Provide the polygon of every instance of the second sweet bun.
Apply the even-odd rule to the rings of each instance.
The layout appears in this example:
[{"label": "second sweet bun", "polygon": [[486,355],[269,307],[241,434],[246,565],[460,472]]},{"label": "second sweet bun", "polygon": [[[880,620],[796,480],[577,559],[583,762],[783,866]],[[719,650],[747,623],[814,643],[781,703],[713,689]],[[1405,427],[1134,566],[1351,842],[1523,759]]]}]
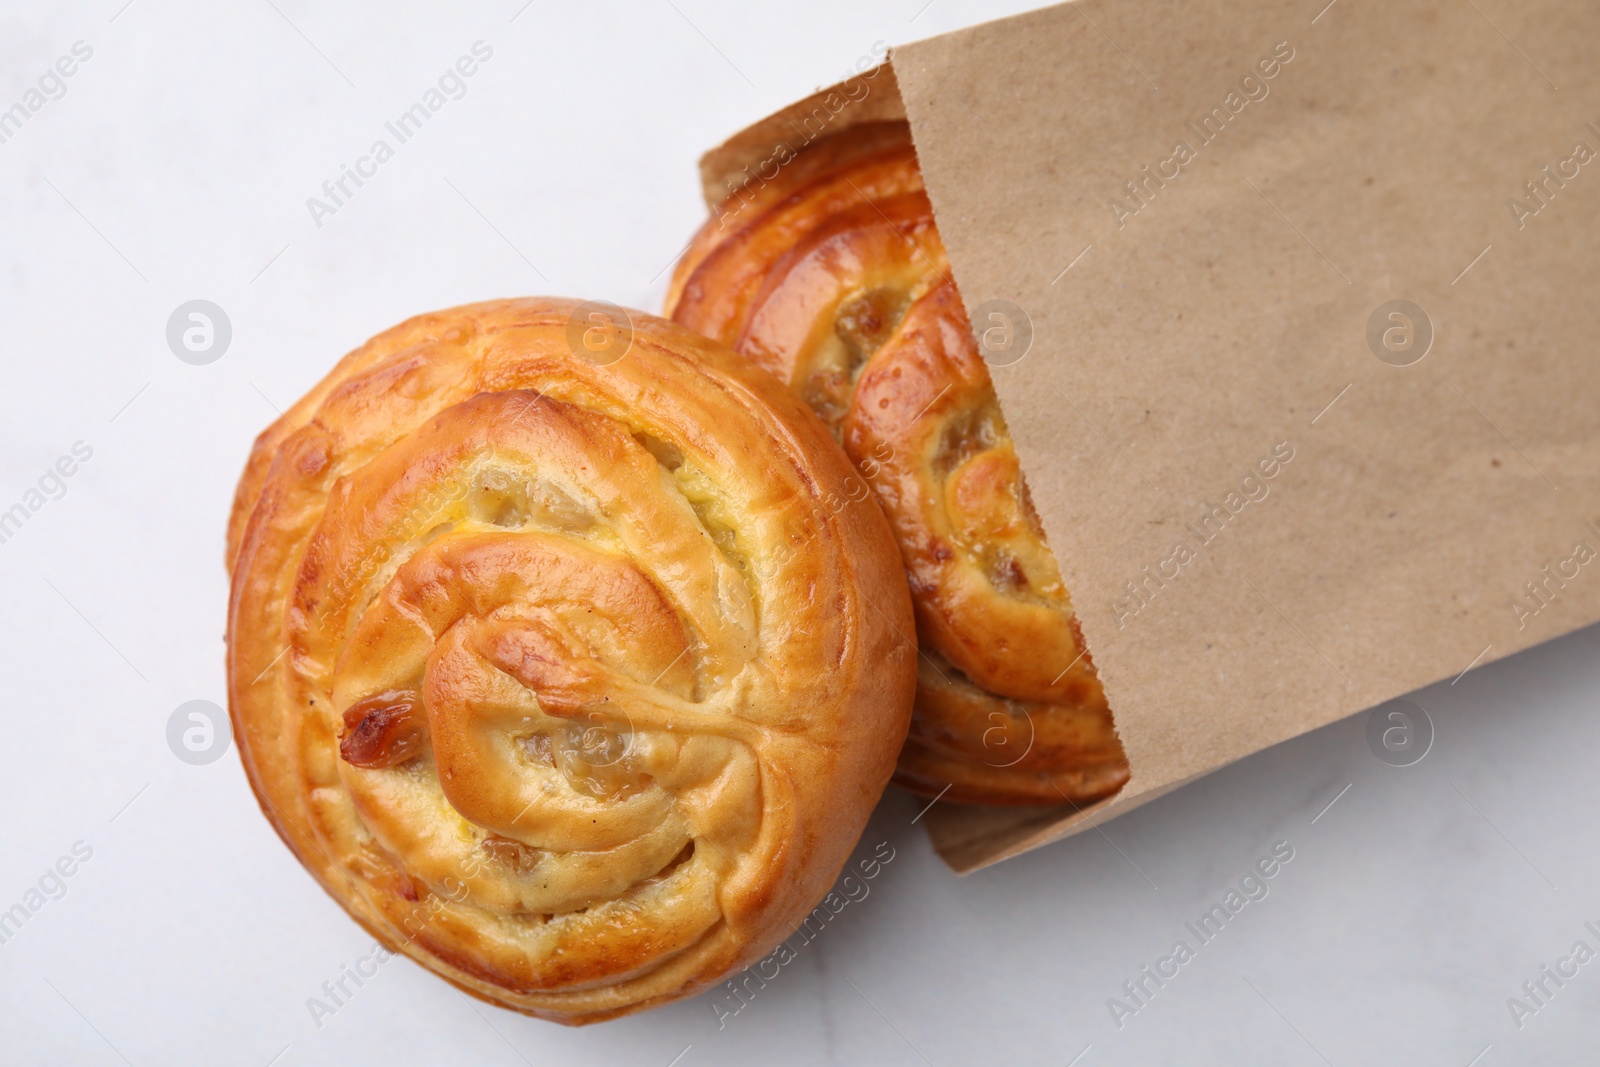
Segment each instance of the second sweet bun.
[{"label": "second sweet bun", "polygon": [[1056,562],[1030,501],[1011,438],[945,256],[905,122],[862,124],[805,149],[767,180],[749,182],[717,209],[679,262],[666,308],[675,320],[725,343],[790,386],[832,429],[858,468],[857,488],[877,501],[894,528],[910,581],[922,647],[916,709],[895,780],[914,790],[960,802],[1031,805],[1090,802],[1119,790],[1130,772]]},{"label": "second sweet bun", "polygon": [[769,953],[823,897],[849,855],[893,769],[916,685],[912,611],[892,532],[877,510],[828,505],[854,473],[823,425],[785,389],[729,351],[665,320],[556,299],[482,303],[416,317],[358,347],[259,439],[238,489],[230,531],[229,693],[237,746],[264,812],[298,859],[371,934],[477,997],[566,1024],[599,1021],[689,995]]}]

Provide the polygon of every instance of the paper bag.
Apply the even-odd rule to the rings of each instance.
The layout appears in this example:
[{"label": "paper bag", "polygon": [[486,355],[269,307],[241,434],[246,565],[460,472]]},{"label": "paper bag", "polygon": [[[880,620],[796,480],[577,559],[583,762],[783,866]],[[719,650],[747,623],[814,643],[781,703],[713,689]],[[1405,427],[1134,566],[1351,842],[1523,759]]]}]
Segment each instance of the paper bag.
[{"label": "paper bag", "polygon": [[1086,0],[896,48],[888,63],[787,109],[708,154],[701,170],[713,206],[781,155],[861,120],[908,118],[939,226],[975,329],[1016,330],[1026,354],[995,363],[991,374],[1133,767],[1131,783],[1090,811],[935,807],[925,819],[941,856],[969,871],[1102,821],[1264,747],[1600,619],[1600,303],[1595,265],[1600,245],[1600,6],[1568,3],[1201,0],[1179,6]]}]

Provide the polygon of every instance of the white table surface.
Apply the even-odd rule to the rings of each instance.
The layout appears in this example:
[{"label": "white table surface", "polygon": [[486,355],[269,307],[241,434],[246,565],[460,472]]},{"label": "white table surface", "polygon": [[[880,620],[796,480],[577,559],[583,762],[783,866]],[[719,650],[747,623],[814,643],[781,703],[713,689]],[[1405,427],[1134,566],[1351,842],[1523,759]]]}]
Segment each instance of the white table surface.
[{"label": "white table surface", "polygon": [[[0,510],[11,507],[80,440],[94,453],[0,550],[0,674],[6,690],[0,763],[0,910],[22,902],[73,845],[92,854],[0,949],[0,1062],[93,1064],[777,1064],[1593,1064],[1600,961],[1585,966],[1518,1029],[1506,1001],[1581,939],[1600,950],[1600,836],[1594,818],[1600,631],[1583,632],[1416,694],[1438,731],[1425,760],[1399,769],[1373,757],[1360,716],[1261,754],[1095,831],[964,879],[942,867],[913,821],[921,802],[891,790],[863,838],[862,854],[888,840],[896,855],[872,887],[723,1029],[709,997],[576,1031],[473,1003],[405,959],[388,963],[332,1016],[315,1019],[307,1003],[372,943],[307,877],[260,817],[234,753],[203,767],[177,760],[166,744],[167,718],[186,700],[224,701],[222,535],[232,488],[253,435],[357,342],[414,312],[487,297],[547,291],[657,308],[668,267],[701,217],[694,160],[728,133],[840,75],[881,41],[898,43],[1028,7],[958,0],[734,4],[695,0],[326,5],[300,0],[100,0],[0,8],[0,110],[12,104],[79,40],[94,54],[0,151]],[[1270,887],[1118,1030],[1106,1003],[1280,840],[1295,850]],[[455,99],[319,229],[304,204],[479,39],[494,53]],[[230,350],[209,366],[181,363],[165,343],[169,313],[194,297],[220,304],[234,328]]]}]

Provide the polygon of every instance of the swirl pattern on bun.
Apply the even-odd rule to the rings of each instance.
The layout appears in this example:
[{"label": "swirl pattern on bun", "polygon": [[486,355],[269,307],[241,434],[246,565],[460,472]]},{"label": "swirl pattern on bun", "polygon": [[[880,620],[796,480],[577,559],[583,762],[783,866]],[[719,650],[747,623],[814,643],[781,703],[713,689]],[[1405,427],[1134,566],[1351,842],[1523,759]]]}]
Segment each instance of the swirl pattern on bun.
[{"label": "swirl pattern on bun", "polygon": [[724,342],[792,387],[833,430],[895,529],[913,593],[922,655],[916,709],[895,780],[913,790],[959,802],[1034,805],[1088,802],[1117,792],[1130,774],[1101,685],[1072,610],[1071,600],[1028,495],[1014,446],[943,249],[905,122],[860,124],[800,152],[770,179],[740,188],[707,222],[679,262],[666,308],[675,320]]},{"label": "swirl pattern on bun", "polygon": [[476,996],[564,1023],[595,1022],[687,995],[767,953],[829,889],[888,779],[908,721],[916,668],[910,603],[891,532],[875,507],[827,504],[853,472],[824,427],[788,392],[726,350],[663,320],[614,312],[589,322],[586,306],[552,299],[477,304],[414,318],[362,345],[259,439],[238,489],[230,530],[229,687],[239,751],[265,813],[304,866],[371,933]]}]

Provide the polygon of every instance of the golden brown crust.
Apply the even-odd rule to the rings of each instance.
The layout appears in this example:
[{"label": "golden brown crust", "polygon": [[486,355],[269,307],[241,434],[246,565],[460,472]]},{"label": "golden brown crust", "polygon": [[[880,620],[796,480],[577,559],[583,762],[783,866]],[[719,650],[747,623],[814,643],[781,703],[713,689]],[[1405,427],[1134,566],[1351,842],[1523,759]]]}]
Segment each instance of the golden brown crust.
[{"label": "golden brown crust", "polygon": [[904,122],[857,126],[803,154],[746,203],[731,199],[697,235],[674,280],[667,309],[674,319],[725,342],[790,385],[833,428],[895,529],[912,589],[923,656],[913,725],[895,780],[912,789],[961,802],[1022,804],[1081,803],[1112,794],[1128,780],[1128,768],[1057,566],[1027,495],[1017,456],[953,281]]},{"label": "golden brown crust", "polygon": [[478,304],[414,318],[360,347],[259,439],[237,493],[228,550],[233,579],[229,627],[229,698],[241,755],[264,812],[303,865],[372,934],[482,999],[569,1024],[607,1019],[693,993],[768,952],[828,889],[890,776],[907,724],[915,674],[911,610],[892,535],[876,509],[825,506],[853,471],[822,425],[789,393],[730,353],[664,320],[635,315],[627,354],[603,365],[575,355],[567,338],[574,302],[526,299]]}]

